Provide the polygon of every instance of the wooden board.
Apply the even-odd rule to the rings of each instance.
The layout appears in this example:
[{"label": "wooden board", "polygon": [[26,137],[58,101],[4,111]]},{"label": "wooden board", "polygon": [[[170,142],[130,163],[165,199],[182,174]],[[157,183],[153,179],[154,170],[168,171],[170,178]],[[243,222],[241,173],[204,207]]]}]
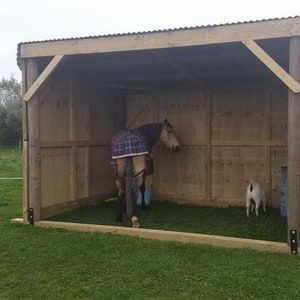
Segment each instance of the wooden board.
[{"label": "wooden board", "polygon": [[287,101],[288,95],[286,90],[280,91],[282,90],[276,90],[271,93],[271,140],[279,144],[280,143],[287,145],[287,138],[288,134],[287,127],[287,122],[288,116],[287,112],[288,108]]},{"label": "wooden board", "polygon": [[131,95],[127,96],[126,123],[126,127],[135,128],[146,124],[159,122],[158,113],[158,99],[157,95],[151,94],[145,95]]},{"label": "wooden board", "polygon": [[[184,243],[189,243],[200,244],[231,248],[244,249],[249,249],[265,251],[269,251],[283,253],[290,253],[290,249],[286,243],[275,242],[271,241],[257,240],[241,238],[222,236],[193,233],[182,232],[161,230],[125,227],[105,225],[88,224],[53,221],[42,221],[34,223],[36,227],[49,228],[58,228],[72,231],[85,232],[111,233],[113,234],[134,236],[143,238]],[[12,219],[10,223],[17,224],[23,224],[23,219]]]},{"label": "wooden board", "polygon": [[271,195],[272,196],[267,199],[270,206],[275,207],[280,207],[280,184],[281,168],[287,166],[287,147],[271,147]]},{"label": "wooden board", "polygon": [[86,151],[87,147],[76,147],[77,153],[76,167],[77,173],[77,179],[76,183],[77,191],[77,199],[86,198],[88,197],[88,169],[86,165],[86,161],[87,157],[86,156],[87,152]]},{"label": "wooden board", "polygon": [[243,41],[243,43],[254,55],[272,71],[293,93],[299,93],[300,91],[300,86],[299,82],[288,73],[271,57],[254,41],[252,40],[246,40],[248,41]]},{"label": "wooden board", "polygon": [[91,87],[91,92],[90,121],[92,125],[91,128],[91,141],[96,142],[103,144],[109,144],[112,136],[116,131],[116,121],[115,119],[116,109],[115,105],[116,101],[116,96],[117,92],[111,89],[102,88],[93,83]]},{"label": "wooden board", "polygon": [[158,152],[155,158],[155,169],[156,173],[154,177],[154,193],[157,194],[173,195],[179,200],[180,198],[185,196],[198,197],[202,204],[205,197],[205,147],[201,146],[183,146],[180,152],[175,154],[170,152],[166,147],[159,147]]},{"label": "wooden board", "polygon": [[69,55],[74,54],[101,53],[108,52],[125,51],[179,47],[201,45],[224,43],[235,42],[245,40],[251,40],[268,39],[282,37],[296,36],[300,35],[300,18],[290,18],[286,19],[243,23],[219,26],[212,26],[161,32],[108,36],[95,38],[71,39],[58,41],[54,41],[31,43],[25,43],[20,45],[20,58],[44,56],[51,56],[59,54]]},{"label": "wooden board", "polygon": [[125,100],[118,91],[98,87],[97,82],[84,75],[72,75],[65,71],[56,74],[52,80],[53,88],[44,92],[44,97],[39,107],[41,122],[40,132],[42,149],[41,153],[42,191],[41,202],[44,215],[51,215],[78,207],[84,203],[88,204],[92,198],[105,195],[114,195],[116,191],[110,164],[110,139],[120,122],[115,109],[115,104]]},{"label": "wooden board", "polygon": [[[219,147],[212,146],[212,199],[216,204],[224,206],[231,205],[245,205],[246,188],[251,178],[259,182],[267,192],[268,178],[265,168],[266,161],[264,149],[263,147],[237,147],[227,146]],[[223,201],[225,205],[221,205]]]},{"label": "wooden board", "polygon": [[42,208],[60,203],[71,201],[70,171],[71,153],[70,149],[61,148],[42,149],[41,152],[41,204]]},{"label": "wooden board", "polygon": [[111,164],[111,159],[110,146],[98,146],[91,148],[91,164],[92,168],[91,185],[91,196],[107,193],[114,193],[117,195],[114,177],[113,168]]},{"label": "wooden board", "polygon": [[40,134],[41,142],[46,141],[62,141],[69,140],[70,124],[69,94],[69,83],[67,74],[59,73],[54,77],[49,84],[51,89],[43,91],[43,97],[39,107],[40,121]]},{"label": "wooden board", "polygon": [[208,112],[208,100],[204,92],[191,92],[187,93],[160,94],[159,98],[159,121],[163,122],[164,118],[168,118],[169,122],[174,126],[178,140],[180,140],[180,144],[185,145],[204,145],[206,138],[205,134],[206,132],[206,116]]},{"label": "wooden board", "polygon": [[268,92],[254,91],[222,91],[218,92],[214,92],[212,102],[212,142],[220,142],[220,144],[225,141],[239,141],[239,143],[254,141],[264,141],[266,138],[265,133],[267,124],[268,124],[266,116],[266,104],[270,96]]},{"label": "wooden board", "polygon": [[[246,186],[251,178],[259,182],[264,187],[270,206],[279,207],[279,181],[281,167],[286,164],[286,154],[287,100],[285,90],[231,90],[226,91],[162,93],[157,95],[158,103],[150,105],[137,120],[137,126],[152,122],[162,121],[166,116],[174,127],[182,148],[181,153],[174,155],[162,147],[158,147],[154,152],[155,173],[153,177],[154,195],[156,199],[160,197],[182,203],[190,203],[213,206],[244,205]],[[148,95],[135,95],[128,97],[127,106],[127,119],[132,118],[143,108]]]},{"label": "wooden board", "polygon": [[56,55],[46,67],[34,82],[29,88],[25,95],[23,97],[24,101],[30,101],[34,95],[38,92],[58,66],[62,60],[63,59],[63,55]]},{"label": "wooden board", "polygon": [[[300,239],[300,166],[300,117],[300,94],[295,94],[291,91],[289,91],[288,100],[288,169],[288,195],[289,199],[288,208],[288,233],[292,230],[296,231],[298,242]],[[299,82],[300,80],[300,59],[299,55],[300,51],[300,40],[299,36],[294,38],[290,39],[289,58],[289,73]]]}]

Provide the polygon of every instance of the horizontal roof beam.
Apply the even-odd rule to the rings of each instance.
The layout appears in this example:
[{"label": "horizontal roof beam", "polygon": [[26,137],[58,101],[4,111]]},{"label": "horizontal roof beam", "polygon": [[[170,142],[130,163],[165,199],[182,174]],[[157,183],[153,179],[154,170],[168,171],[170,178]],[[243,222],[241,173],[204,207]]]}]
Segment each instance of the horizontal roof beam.
[{"label": "horizontal roof beam", "polygon": [[124,51],[167,48],[225,43],[242,41],[247,40],[255,40],[296,36],[300,36],[300,18],[289,18],[278,20],[269,20],[257,22],[234,24],[186,29],[148,33],[142,33],[89,38],[63,40],[28,43],[20,44],[20,58],[38,57],[47,56],[64,55],[85,54]]}]

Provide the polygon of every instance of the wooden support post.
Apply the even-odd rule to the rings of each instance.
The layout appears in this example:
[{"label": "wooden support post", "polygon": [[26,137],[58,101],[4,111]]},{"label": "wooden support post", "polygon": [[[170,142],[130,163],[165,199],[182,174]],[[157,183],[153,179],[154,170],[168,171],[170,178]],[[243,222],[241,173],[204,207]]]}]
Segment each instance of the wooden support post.
[{"label": "wooden support post", "polygon": [[62,55],[56,55],[51,61],[47,67],[44,70],[34,81],[29,87],[28,85],[28,90],[26,93],[23,97],[24,101],[30,101],[30,100],[37,92],[46,81],[49,77],[55,70],[58,66],[59,64],[62,60],[64,56]]},{"label": "wooden support post", "polygon": [[252,40],[248,40],[246,41],[242,41],[242,42],[254,55],[272,71],[287,87],[295,93],[300,93],[300,88],[299,79],[293,77],[293,74],[288,73],[273,59],[254,41]]},{"label": "wooden support post", "polygon": [[[27,103],[28,109],[28,166],[29,170],[28,175],[29,179],[28,183],[29,195],[29,206],[34,209],[34,217],[35,221],[39,221],[41,218],[41,185],[40,162],[40,147],[39,124],[39,115],[38,98],[34,97],[31,101]],[[29,89],[35,81],[38,76],[38,66],[35,60],[32,59],[28,59],[27,64],[27,88]]]},{"label": "wooden support post", "polygon": [[[299,242],[300,240],[300,94],[295,94],[291,91],[289,91],[288,110],[288,230],[297,230],[297,236]],[[289,72],[296,80],[300,81],[300,37],[295,37],[290,39],[289,66]]]},{"label": "wooden support post", "polygon": [[[23,135],[23,219],[26,224],[28,221],[29,198],[29,184],[28,180],[29,176],[28,171],[29,171],[28,162],[29,157],[28,156],[28,123],[27,113],[28,115],[27,107],[27,103],[24,101],[22,101],[22,113]],[[26,60],[22,60],[22,92],[23,96],[26,93],[27,89],[27,67]]]}]

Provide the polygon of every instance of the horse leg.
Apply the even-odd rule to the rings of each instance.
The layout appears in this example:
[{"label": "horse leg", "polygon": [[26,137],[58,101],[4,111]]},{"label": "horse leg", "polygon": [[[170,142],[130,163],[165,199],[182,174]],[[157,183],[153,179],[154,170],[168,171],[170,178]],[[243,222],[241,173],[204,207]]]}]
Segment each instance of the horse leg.
[{"label": "horse leg", "polygon": [[136,203],[139,192],[140,189],[142,184],[143,178],[143,174],[139,174],[141,175],[136,176],[133,181],[132,192],[132,197],[133,201],[132,203],[133,207],[133,211],[131,219],[133,226],[133,227],[138,228],[141,226],[137,217],[137,205]]},{"label": "horse leg", "polygon": [[145,176],[143,176],[143,181],[140,188],[141,196],[142,196],[141,199],[142,197],[141,202],[141,208],[144,209],[146,208],[145,199]]},{"label": "horse leg", "polygon": [[131,220],[134,228],[135,227],[137,228],[141,226],[137,217],[137,207],[136,203],[139,191],[144,181],[145,175],[144,176],[145,164],[145,157],[146,156],[142,155],[141,156],[137,156],[133,157],[133,170],[134,174],[138,174],[138,175],[134,177],[132,189],[133,198],[132,196],[133,202],[132,200],[133,208],[133,212]]},{"label": "horse leg", "polygon": [[119,205],[119,209],[116,218],[116,222],[120,223],[123,220],[124,204],[125,189],[124,186],[124,179],[120,178],[119,177],[116,181],[116,184],[118,188],[118,193]]},{"label": "horse leg", "polygon": [[116,185],[118,189],[118,195],[119,203],[120,203],[116,218],[116,222],[122,222],[123,214],[123,213],[127,211],[124,210],[125,203],[126,204],[124,200],[125,194],[125,182],[124,175],[125,171],[126,161],[125,159],[118,159],[116,160],[115,161],[115,171],[116,181]]}]

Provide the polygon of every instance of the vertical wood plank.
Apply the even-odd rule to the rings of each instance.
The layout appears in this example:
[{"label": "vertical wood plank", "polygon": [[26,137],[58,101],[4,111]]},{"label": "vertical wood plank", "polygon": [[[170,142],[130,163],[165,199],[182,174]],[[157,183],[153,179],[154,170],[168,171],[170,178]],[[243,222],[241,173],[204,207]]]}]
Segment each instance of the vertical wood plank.
[{"label": "vertical wood plank", "polygon": [[126,107],[127,105],[126,96],[124,92],[117,92],[117,93],[114,98],[115,116],[116,131],[118,131],[122,129],[125,129],[126,125]]},{"label": "vertical wood plank", "polygon": [[[266,183],[267,189],[266,193],[268,198],[269,198],[270,202],[272,202],[271,195],[272,197],[271,188],[271,178],[272,180],[271,171],[271,149],[270,145],[264,147],[266,152],[265,157],[265,163],[266,175],[265,177],[267,182]],[[272,112],[271,105],[272,100],[271,97],[271,93],[267,95],[268,97],[266,100],[266,109],[265,113],[266,117],[265,128],[265,139],[267,145],[271,140],[271,123],[272,125],[271,118],[271,110]]]},{"label": "vertical wood plank", "polygon": [[86,131],[87,140],[89,141],[89,145],[86,146],[86,153],[85,157],[86,159],[85,163],[86,177],[86,198],[90,197],[91,193],[91,175],[92,177],[91,170],[92,170],[91,165],[91,144],[90,146],[91,138],[91,91],[92,85],[91,80],[87,80],[87,84],[84,84],[84,89],[85,89],[84,93],[83,93],[86,98],[86,112],[87,116]]},{"label": "vertical wood plank", "polygon": [[206,172],[205,179],[205,199],[206,203],[210,203],[211,201],[212,182],[211,177],[212,172],[211,159],[211,127],[212,117],[211,113],[212,109],[212,95],[211,91],[209,91],[205,94],[207,99],[206,101],[207,105],[206,124],[206,135],[205,133],[206,139],[206,157],[205,168]]},{"label": "vertical wood plank", "polygon": [[[41,180],[40,157],[40,143],[39,120],[39,106],[38,99],[39,98],[35,97],[27,104],[28,108],[28,146],[28,151],[29,160],[28,158],[29,170],[29,203],[30,207],[34,209],[34,217],[35,221],[41,220]],[[28,59],[27,64],[27,90],[33,84],[35,80],[38,76],[38,67],[37,62],[32,59]]]},{"label": "vertical wood plank", "polygon": [[[296,94],[289,90],[288,113],[288,230],[297,230],[298,244],[300,241],[300,93]],[[289,68],[290,75],[294,77],[296,81],[300,81],[300,37],[295,37],[290,39]]]},{"label": "vertical wood plank", "polygon": [[[72,141],[76,141],[77,139],[77,133],[76,112],[76,102],[74,94],[74,78],[71,74],[69,80],[69,98],[70,120],[70,140]],[[72,147],[71,152],[71,161],[70,166],[71,170],[70,183],[71,189],[70,193],[71,197],[71,201],[73,201],[77,200],[77,147],[75,143]]]}]

